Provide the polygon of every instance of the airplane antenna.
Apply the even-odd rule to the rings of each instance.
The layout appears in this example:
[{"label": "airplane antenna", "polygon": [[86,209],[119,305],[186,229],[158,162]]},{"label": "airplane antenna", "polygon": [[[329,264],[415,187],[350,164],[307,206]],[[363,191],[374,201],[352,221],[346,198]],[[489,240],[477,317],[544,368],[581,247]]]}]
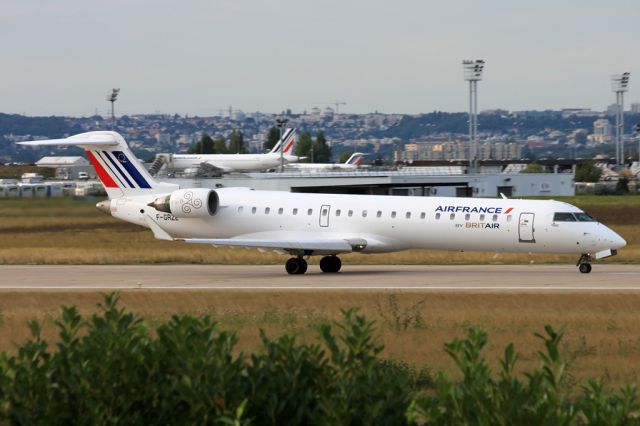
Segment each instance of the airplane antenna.
[{"label": "airplane antenna", "polygon": [[503,199],[508,199],[508,198],[505,194],[501,192],[500,195],[502,198]]}]

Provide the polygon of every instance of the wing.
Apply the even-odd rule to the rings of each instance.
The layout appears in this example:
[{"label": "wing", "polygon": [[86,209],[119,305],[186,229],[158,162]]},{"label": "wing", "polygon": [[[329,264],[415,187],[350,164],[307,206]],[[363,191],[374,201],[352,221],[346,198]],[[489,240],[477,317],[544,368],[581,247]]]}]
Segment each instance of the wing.
[{"label": "wing", "polygon": [[182,241],[187,243],[247,247],[271,249],[276,249],[298,254],[321,254],[323,253],[332,254],[354,252],[362,251],[367,245],[367,241],[363,239],[349,239],[285,240],[249,239],[211,239],[189,238],[181,239],[177,237],[176,241]]}]

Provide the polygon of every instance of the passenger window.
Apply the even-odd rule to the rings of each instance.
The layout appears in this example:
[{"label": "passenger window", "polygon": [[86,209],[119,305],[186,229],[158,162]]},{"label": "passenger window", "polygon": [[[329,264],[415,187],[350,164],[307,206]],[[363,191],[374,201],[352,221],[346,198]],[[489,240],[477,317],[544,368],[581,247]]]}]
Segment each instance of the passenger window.
[{"label": "passenger window", "polygon": [[297,207],[296,209],[295,207],[292,211],[293,216],[294,215],[297,215],[298,211]]},{"label": "passenger window", "polygon": [[328,212],[328,211],[327,209],[323,209],[322,212],[322,216],[327,216]]},{"label": "passenger window", "polygon": [[485,215],[483,214],[481,214],[479,219],[480,221],[484,221],[485,219]]},{"label": "passenger window", "polygon": [[494,214],[492,217],[492,219],[494,222],[498,221],[498,215]]},{"label": "passenger window", "polygon": [[450,220],[454,220],[455,218],[455,214],[453,213],[451,214],[450,215]]},{"label": "passenger window", "polygon": [[575,222],[576,220],[575,216],[571,213],[556,213],[555,212],[553,221],[558,222]]},{"label": "passenger window", "polygon": [[436,220],[439,220],[441,217],[441,213],[437,212],[435,216]]},{"label": "passenger window", "polygon": [[313,209],[308,209],[308,210],[307,214],[310,215],[312,215]]},{"label": "passenger window", "polygon": [[377,211],[377,215],[376,213],[377,218],[380,218],[382,216],[382,212],[381,211]]},{"label": "passenger window", "polygon": [[410,219],[411,217],[411,212],[406,212],[406,216],[405,214],[406,219]]},{"label": "passenger window", "polygon": [[270,207],[266,207],[265,210],[265,214],[269,214],[270,212]]},{"label": "passenger window", "polygon": [[279,208],[278,213],[280,215],[284,214],[283,213],[283,208]]},{"label": "passenger window", "polygon": [[425,219],[426,218],[426,214],[425,212],[421,212],[420,217],[421,219]]},{"label": "passenger window", "polygon": [[348,217],[352,217],[353,215],[353,210],[349,210],[348,213]]},{"label": "passenger window", "polygon": [[362,217],[367,217],[367,210],[363,210],[362,213]]},{"label": "passenger window", "polygon": [[255,214],[257,212],[257,208],[256,207],[252,207],[252,214]]},{"label": "passenger window", "polygon": [[468,214],[465,214],[465,221],[469,221],[470,219],[470,214],[466,213]]},{"label": "passenger window", "polygon": [[239,212],[237,213],[242,213],[243,211],[243,206],[239,206],[237,211]]},{"label": "passenger window", "polygon": [[339,209],[338,208],[335,212],[336,217],[339,217],[341,214],[341,210]]},{"label": "passenger window", "polygon": [[392,211],[391,214],[391,218],[395,218],[396,216],[396,211]]}]

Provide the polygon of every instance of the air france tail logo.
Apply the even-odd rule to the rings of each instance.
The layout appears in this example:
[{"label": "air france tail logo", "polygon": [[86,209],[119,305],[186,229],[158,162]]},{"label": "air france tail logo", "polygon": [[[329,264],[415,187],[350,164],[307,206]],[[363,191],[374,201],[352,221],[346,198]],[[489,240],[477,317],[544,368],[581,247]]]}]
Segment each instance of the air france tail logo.
[{"label": "air france tail logo", "polygon": [[138,188],[145,189],[152,188],[148,182],[133,163],[129,160],[125,153],[121,151],[96,151],[86,151],[88,157],[100,179],[106,188],[134,189]]},{"label": "air france tail logo", "polygon": [[503,207],[493,207],[459,206],[438,206],[435,210],[436,212],[449,213],[474,213],[497,214],[508,214],[514,209],[511,207],[503,211]]}]

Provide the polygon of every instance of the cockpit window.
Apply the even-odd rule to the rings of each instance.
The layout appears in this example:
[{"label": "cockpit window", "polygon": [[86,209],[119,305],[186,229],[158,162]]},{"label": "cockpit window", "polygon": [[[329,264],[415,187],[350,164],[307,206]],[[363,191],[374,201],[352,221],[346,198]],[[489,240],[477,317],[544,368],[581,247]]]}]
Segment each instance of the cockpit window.
[{"label": "cockpit window", "polygon": [[576,217],[571,213],[556,213],[555,212],[553,221],[556,222],[574,222],[576,221]]},{"label": "cockpit window", "polygon": [[597,221],[586,213],[582,212],[580,213],[575,213],[575,215],[578,221],[585,222],[593,222]]}]

